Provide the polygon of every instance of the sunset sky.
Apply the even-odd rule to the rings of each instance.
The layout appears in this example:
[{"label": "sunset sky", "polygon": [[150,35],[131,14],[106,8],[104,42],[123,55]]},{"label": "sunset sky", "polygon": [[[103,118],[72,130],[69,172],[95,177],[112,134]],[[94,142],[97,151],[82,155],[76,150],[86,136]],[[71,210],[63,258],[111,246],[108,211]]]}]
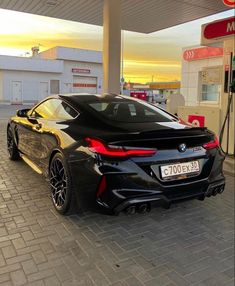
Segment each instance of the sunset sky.
[{"label": "sunset sky", "polygon": [[[181,59],[182,47],[188,46],[199,45],[200,41],[201,25],[211,21],[232,16],[234,11],[230,10],[225,12],[171,28],[149,34],[144,34],[125,31],[123,36],[124,40],[124,77],[126,81],[138,82],[159,81],[169,81],[180,80]],[[63,46],[77,48],[97,50],[102,51],[102,27],[57,19],[17,12],[0,9],[0,54],[4,55],[27,56],[31,51],[31,46],[40,45],[40,51],[56,46]]]}]

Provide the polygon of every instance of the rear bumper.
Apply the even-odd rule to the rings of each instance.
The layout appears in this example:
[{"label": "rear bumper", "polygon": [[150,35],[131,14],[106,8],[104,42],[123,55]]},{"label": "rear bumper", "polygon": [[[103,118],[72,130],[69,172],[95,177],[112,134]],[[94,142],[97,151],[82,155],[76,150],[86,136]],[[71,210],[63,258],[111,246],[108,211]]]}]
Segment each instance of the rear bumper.
[{"label": "rear bumper", "polygon": [[[187,186],[180,185],[179,187],[174,187],[174,190],[169,189],[160,191],[161,190],[125,189],[121,189],[117,190],[109,191],[109,194],[113,194],[106,200],[105,197],[97,199],[97,203],[103,207],[112,211],[117,214],[124,210],[133,205],[137,206],[145,203],[157,205],[165,207],[169,207],[173,203],[177,201],[192,199],[197,198],[203,199],[206,197],[214,196],[220,194],[224,191],[225,181],[224,179],[213,183],[209,183],[205,181],[199,183],[191,184]],[[116,206],[111,202],[116,202],[119,201],[119,202]],[[129,196],[124,197],[123,194],[128,194],[129,192]],[[137,193],[141,193],[141,195],[136,195]],[[133,197],[132,192],[134,195]]]},{"label": "rear bumper", "polygon": [[[197,198],[204,198],[208,196],[213,195],[213,191],[216,186],[224,186],[225,182],[224,176],[222,170],[222,166],[224,158],[222,154],[217,150],[212,150],[204,157],[199,152],[198,157],[189,157],[178,160],[177,158],[173,161],[199,160],[202,167],[201,172],[198,176],[184,179],[180,179],[172,181],[163,181],[156,172],[154,175],[149,167],[152,163],[147,161],[149,158],[141,158],[141,162],[131,160],[117,161],[108,160],[104,161],[100,161],[92,159],[80,162],[75,162],[71,167],[74,185],[77,186],[77,195],[78,205],[85,209],[103,209],[112,212],[118,213],[133,204],[150,203],[155,203],[166,206],[176,201]],[[104,189],[100,194],[99,190],[103,177],[105,177],[105,184]],[[168,161],[154,161],[155,166],[157,164],[160,165]],[[168,155],[172,158],[172,153]],[[171,162],[174,160],[168,160]]]}]

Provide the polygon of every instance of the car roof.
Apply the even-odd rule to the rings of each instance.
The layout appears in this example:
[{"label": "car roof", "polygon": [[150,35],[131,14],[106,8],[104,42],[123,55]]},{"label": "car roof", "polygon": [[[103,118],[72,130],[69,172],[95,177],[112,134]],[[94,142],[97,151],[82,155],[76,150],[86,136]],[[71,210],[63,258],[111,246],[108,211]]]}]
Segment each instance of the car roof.
[{"label": "car roof", "polygon": [[115,99],[119,100],[122,99],[133,100],[131,97],[127,96],[120,95],[114,94],[98,94],[80,93],[82,94],[76,93],[72,93],[70,94],[62,94],[58,95],[58,97],[63,99],[74,104],[75,105],[82,105],[83,103],[92,102],[99,102],[100,100],[103,101],[111,102],[115,100]]}]

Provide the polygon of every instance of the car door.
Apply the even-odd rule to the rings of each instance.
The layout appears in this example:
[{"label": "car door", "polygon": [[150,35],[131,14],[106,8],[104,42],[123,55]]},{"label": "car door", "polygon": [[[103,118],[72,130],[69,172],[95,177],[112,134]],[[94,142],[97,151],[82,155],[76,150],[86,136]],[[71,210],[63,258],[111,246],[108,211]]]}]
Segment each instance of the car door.
[{"label": "car door", "polygon": [[36,155],[37,157],[37,152],[35,155],[35,150],[37,150],[39,145],[40,145],[40,142],[37,137],[37,133],[40,125],[39,121],[29,117],[24,117],[26,118],[20,118],[20,120],[17,120],[17,124],[15,126],[15,130],[14,130],[17,135],[17,145],[20,152],[24,155],[25,155],[32,160]]},{"label": "car door", "polygon": [[57,99],[51,98],[44,101],[37,106],[29,112],[28,117],[24,119],[24,122],[18,125],[18,147],[20,151],[41,168],[41,159],[43,156],[43,151],[44,153],[42,142],[42,135],[48,132],[48,122],[55,119],[55,113],[57,108],[60,103]]},{"label": "car door", "polygon": [[56,149],[63,149],[67,145],[71,144],[71,142],[74,142],[67,133],[66,131],[68,127],[72,120],[76,118],[80,114],[76,110],[67,103],[60,99],[55,99],[54,106],[54,115],[53,113],[54,118],[52,119],[49,118],[44,121],[43,130],[41,137],[41,151],[40,164],[44,170],[48,164],[52,151]]}]

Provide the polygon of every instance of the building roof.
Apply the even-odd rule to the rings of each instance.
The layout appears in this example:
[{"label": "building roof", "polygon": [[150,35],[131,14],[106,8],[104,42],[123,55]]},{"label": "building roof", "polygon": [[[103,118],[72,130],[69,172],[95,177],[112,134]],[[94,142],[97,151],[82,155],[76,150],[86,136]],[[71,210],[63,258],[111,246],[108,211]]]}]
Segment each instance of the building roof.
[{"label": "building roof", "polygon": [[[197,19],[218,13],[230,9],[230,8],[223,4],[223,0],[140,0],[116,0],[121,2],[122,29],[125,30],[147,33],[156,31]],[[11,0],[0,2],[0,8],[14,10],[28,13],[41,15],[91,24],[103,26],[103,0],[47,0],[43,1],[33,0],[23,0],[21,1]]]},{"label": "building roof", "polygon": [[95,63],[102,63],[102,52],[98,51],[81,49],[75,48],[71,48],[59,46],[57,46],[40,53],[40,57],[44,59],[61,60],[67,60],[84,62]]},{"label": "building roof", "polygon": [[35,57],[20,57],[14,56],[0,55],[0,70],[7,70],[30,71],[40,72],[59,73],[63,73],[63,68],[64,60],[68,60],[80,62],[84,62],[102,64],[102,53],[96,51],[77,49],[73,48],[59,47],[54,47],[39,54]]},{"label": "building roof", "polygon": [[62,73],[63,71],[63,61],[59,60],[50,60],[37,58],[21,57],[12,56],[0,55],[0,70],[5,70],[22,71],[39,72],[58,73]]}]

